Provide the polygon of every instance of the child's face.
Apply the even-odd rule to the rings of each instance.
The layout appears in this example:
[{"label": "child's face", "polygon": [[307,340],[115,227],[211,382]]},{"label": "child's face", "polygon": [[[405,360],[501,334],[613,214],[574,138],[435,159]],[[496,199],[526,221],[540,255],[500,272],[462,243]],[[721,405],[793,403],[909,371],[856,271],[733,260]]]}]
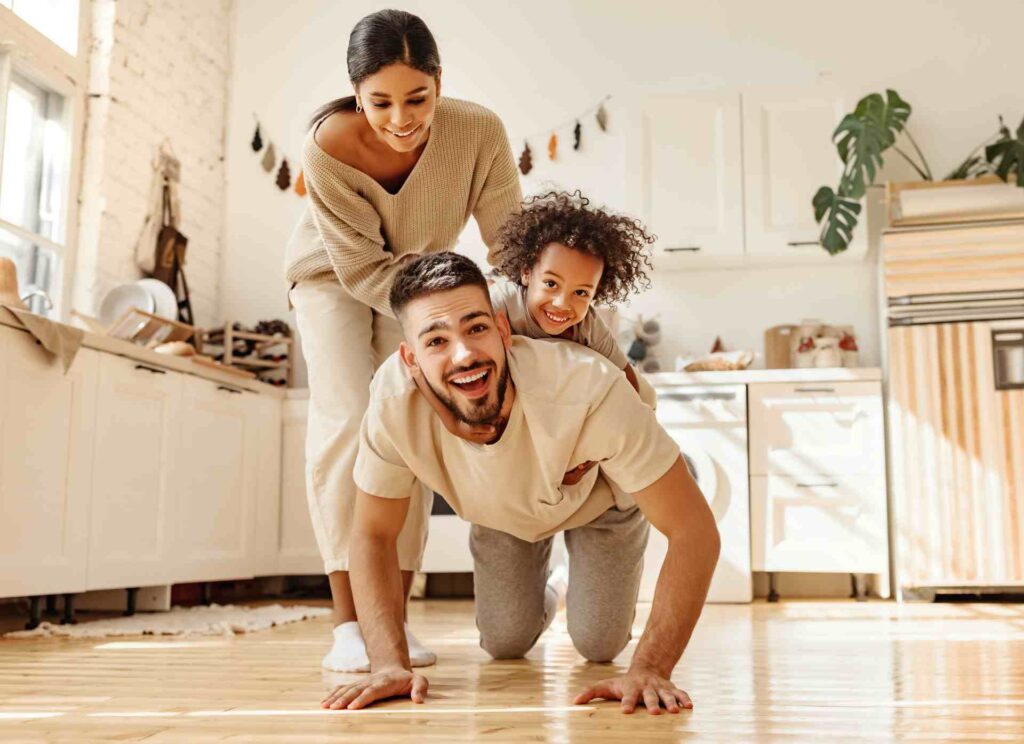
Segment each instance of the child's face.
[{"label": "child's face", "polygon": [[527,307],[532,317],[548,335],[555,336],[563,333],[583,320],[587,313],[602,276],[604,265],[603,259],[571,248],[559,243],[550,243],[543,250],[531,270],[524,272],[522,282],[527,288],[526,295]]}]

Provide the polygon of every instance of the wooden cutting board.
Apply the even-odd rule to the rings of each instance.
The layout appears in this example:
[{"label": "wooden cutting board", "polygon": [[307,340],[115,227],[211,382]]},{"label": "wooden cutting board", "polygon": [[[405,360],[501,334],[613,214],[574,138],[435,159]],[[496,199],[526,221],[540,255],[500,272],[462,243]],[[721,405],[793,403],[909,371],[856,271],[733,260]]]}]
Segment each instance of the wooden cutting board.
[{"label": "wooden cutting board", "polygon": [[799,326],[793,325],[779,325],[766,329],[764,337],[764,355],[766,368],[771,369],[791,368],[791,339]]}]

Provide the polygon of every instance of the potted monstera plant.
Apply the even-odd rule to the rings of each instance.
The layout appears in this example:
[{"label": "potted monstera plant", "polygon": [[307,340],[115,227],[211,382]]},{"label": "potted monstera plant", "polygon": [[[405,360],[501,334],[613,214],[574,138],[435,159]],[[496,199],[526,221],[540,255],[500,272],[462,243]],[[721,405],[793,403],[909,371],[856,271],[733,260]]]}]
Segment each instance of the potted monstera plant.
[{"label": "potted monstera plant", "polygon": [[[925,182],[935,181],[930,167],[906,126],[912,111],[911,105],[900,97],[896,91],[889,89],[884,96],[875,92],[861,99],[853,112],[846,115],[835,130],[832,137],[844,166],[842,175],[836,189],[823,185],[815,194],[812,201],[816,221],[821,225],[820,242],[826,251],[834,255],[847,249],[857,225],[867,187],[873,184],[884,162],[883,155],[890,150],[908,162]],[[1000,117],[998,131],[969,154],[960,165],[944,177],[943,181],[952,181],[988,177],[1024,188],[1024,119],[1013,134]],[[911,147],[912,153],[903,145],[904,141]]]}]

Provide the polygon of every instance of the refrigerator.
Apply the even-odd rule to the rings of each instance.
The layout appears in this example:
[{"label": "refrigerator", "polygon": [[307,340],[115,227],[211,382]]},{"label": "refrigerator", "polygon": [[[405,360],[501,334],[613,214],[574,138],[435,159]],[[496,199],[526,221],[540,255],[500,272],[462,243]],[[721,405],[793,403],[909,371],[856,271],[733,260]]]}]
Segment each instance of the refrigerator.
[{"label": "refrigerator", "polygon": [[[897,580],[903,590],[925,588],[968,591],[984,589],[1024,591],[1024,288],[985,291],[975,275],[971,290],[891,296],[887,299],[887,333],[889,380],[888,417],[890,449],[890,472]],[[956,289],[956,276],[949,276],[942,289]],[[1005,276],[993,284],[1005,286]]]}]

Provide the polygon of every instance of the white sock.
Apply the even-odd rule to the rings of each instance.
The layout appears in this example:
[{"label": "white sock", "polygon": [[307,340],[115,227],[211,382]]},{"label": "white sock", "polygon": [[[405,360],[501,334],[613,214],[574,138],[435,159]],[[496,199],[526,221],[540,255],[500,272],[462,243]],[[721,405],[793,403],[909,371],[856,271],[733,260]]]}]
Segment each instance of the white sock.
[{"label": "white sock", "polygon": [[[357,621],[351,621],[336,626],[333,631],[334,641],[331,651],[322,659],[322,666],[326,669],[338,672],[370,672],[370,665],[363,637]],[[413,635],[406,624],[405,631],[412,667],[430,666],[436,663],[436,655],[424,647]]]},{"label": "white sock", "polygon": [[564,563],[560,563],[552,569],[547,579],[546,586],[546,594],[553,595],[555,603],[556,611],[565,607],[568,585],[568,566]]},{"label": "white sock", "polygon": [[370,665],[366,650],[365,643],[357,621],[350,621],[336,626],[333,630],[333,645],[330,651],[322,660],[322,667],[335,672],[370,672]]},{"label": "white sock", "polygon": [[405,625],[405,633],[412,667],[422,667],[432,665],[436,663],[436,654],[426,649],[411,632],[407,623]]}]

